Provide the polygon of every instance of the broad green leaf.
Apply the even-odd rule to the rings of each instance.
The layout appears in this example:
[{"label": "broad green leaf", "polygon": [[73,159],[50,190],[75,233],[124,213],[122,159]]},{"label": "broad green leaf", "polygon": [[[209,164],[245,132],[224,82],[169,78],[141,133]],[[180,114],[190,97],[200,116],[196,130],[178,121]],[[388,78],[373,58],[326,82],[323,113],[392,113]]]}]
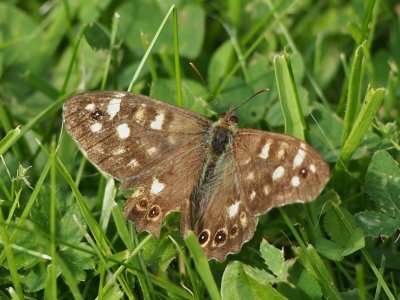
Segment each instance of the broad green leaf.
[{"label": "broad green leaf", "polygon": [[221,296],[223,300],[250,299],[287,299],[270,285],[269,283],[262,283],[254,279],[254,270],[248,272],[248,267],[240,262],[235,261],[230,263],[229,263],[225,270],[222,278],[221,291]]},{"label": "broad green leaf", "polygon": [[355,222],[353,216],[346,210],[334,204],[333,207],[325,214],[324,221],[324,227],[328,234],[332,239],[331,241],[321,238],[317,240],[316,245],[317,251],[329,259],[338,261],[342,260],[344,256],[348,255],[364,247],[365,243],[363,231],[359,228],[355,228]]},{"label": "broad green leaf", "polygon": [[[142,33],[146,36],[148,40],[152,39],[158,28],[161,20],[163,19],[169,8],[164,8],[156,1],[132,1],[123,3],[117,8],[117,12],[121,15],[121,30],[125,37],[125,41],[128,47],[140,56],[144,54],[145,50],[144,45],[140,42]],[[203,8],[195,4],[187,4],[179,8],[178,20],[179,24],[179,45],[180,55],[189,58],[194,58],[199,55],[204,39],[204,30],[205,14]],[[164,27],[161,34],[158,39],[155,47],[153,53],[163,53],[173,54],[173,49],[172,44],[173,36],[172,17]]]},{"label": "broad green leaf", "polygon": [[80,1],[76,3],[79,3],[79,19],[83,22],[88,23],[93,22],[98,20],[101,15],[101,14],[105,9],[107,12],[107,6],[110,4],[111,0],[96,0],[96,2],[95,3],[88,1]]},{"label": "broad green leaf", "polygon": [[289,299],[310,300],[317,300],[321,299],[322,295],[321,288],[318,283],[301,265],[302,264],[297,263],[293,267],[290,273],[290,282],[286,284],[278,284],[278,288],[281,293]]},{"label": "broad green leaf", "polygon": [[26,270],[29,270],[22,276],[21,277],[22,284],[25,291],[26,292],[31,293],[36,292],[41,290],[45,287],[48,270],[45,264],[43,263],[39,263],[41,264],[37,264],[33,267]]},{"label": "broad green leaf", "polygon": [[271,245],[267,242],[263,241],[260,246],[260,250],[262,258],[263,258],[265,263],[268,267],[268,268],[277,278],[271,282],[287,281],[289,270],[292,266],[296,260],[289,260],[285,261],[284,254],[283,250],[280,250]]},{"label": "broad green leaf", "polygon": [[110,40],[109,35],[103,27],[97,23],[93,23],[88,26],[86,26],[84,31],[84,35],[88,44],[92,47],[93,50],[104,49],[108,49],[110,46]]},{"label": "broad green leaf", "polygon": [[213,54],[210,60],[208,68],[208,83],[212,91],[220,82],[223,78],[230,70],[233,58],[234,51],[233,46],[231,42],[227,41],[218,48]]},{"label": "broad green leaf", "polygon": [[367,211],[361,212],[356,215],[358,221],[361,227],[365,230],[366,234],[374,236],[382,235],[389,236],[393,234],[395,230],[400,228],[400,218],[399,214],[400,204],[400,170],[396,161],[385,151],[377,151],[374,155],[368,168],[366,176],[365,185],[367,192],[371,197],[371,200],[375,203],[376,211]]},{"label": "broad green leaf", "polygon": [[345,244],[345,245],[340,244],[327,239],[321,238],[316,241],[316,250],[328,259],[336,261],[341,261],[344,257],[353,253],[361,249],[365,246],[364,231],[360,228],[355,228]]},{"label": "broad green leaf", "polygon": [[[325,214],[324,219],[324,228],[333,241],[342,245],[345,245],[351,234],[351,230],[355,227],[355,222],[351,214],[344,208],[340,207],[339,210],[332,208]],[[349,223],[350,227],[347,227]]]},{"label": "broad green leaf", "polygon": [[[56,225],[57,237],[65,242],[73,244],[80,241],[84,236],[76,222],[84,226],[84,220],[77,204],[68,198],[63,201],[57,201],[57,214]],[[32,222],[34,222],[36,228],[41,230],[41,231],[49,234],[50,227],[49,223],[50,221],[48,217],[50,206],[50,191],[47,186],[43,186],[33,206],[30,214]],[[61,193],[58,193],[58,199],[61,199]]]},{"label": "broad green leaf", "polygon": [[298,287],[307,295],[307,299],[319,299],[322,295],[321,289],[316,280],[305,270],[303,270],[298,281]]},{"label": "broad green leaf", "polygon": [[93,251],[92,248],[85,243],[76,243],[75,245],[81,249],[76,249],[63,247],[59,254],[60,255],[58,259],[62,259],[63,261],[68,267],[70,271],[76,280],[80,281],[84,281],[86,277],[86,273],[85,270],[94,269],[95,267],[95,258],[92,253],[90,253],[80,250],[85,249],[88,251]]},{"label": "broad green leaf", "polygon": [[[329,162],[334,162],[338,160],[338,156],[337,153],[339,152],[341,144],[341,134],[343,126],[343,122],[336,114],[320,104],[316,104],[312,112],[312,118],[308,118],[309,130],[309,134],[310,140],[317,151]],[[332,151],[332,146],[336,151]]]},{"label": "broad green leaf", "polygon": [[364,211],[355,215],[359,224],[363,229],[366,235],[375,237],[384,236],[390,236],[396,232],[400,227],[400,217],[394,218],[389,216],[385,213],[377,211]]},{"label": "broad green leaf", "polygon": [[337,243],[333,242],[333,241],[322,238],[316,240],[315,245],[316,250],[325,257],[331,260],[336,261],[341,261],[343,258],[343,247]]},{"label": "broad green leaf", "polygon": [[[193,111],[205,116],[211,116],[215,114],[210,105],[206,101],[208,93],[203,86],[199,83],[195,81],[187,80],[183,80],[182,83],[183,108]],[[152,82],[150,95],[155,98],[167,103],[171,104],[176,105],[176,84],[174,79],[158,79]]]},{"label": "broad green leaf", "polygon": [[398,163],[392,158],[388,152],[384,151],[377,151],[374,155],[368,168],[366,176],[365,186],[368,193],[371,197],[377,207],[378,211],[385,213],[394,218],[399,216],[400,204],[400,169]]},{"label": "broad green leaf", "polygon": [[[244,103],[253,93],[252,88],[242,79],[237,77],[233,77],[225,87],[216,100],[219,105],[216,105],[216,103],[212,103],[214,108],[218,113],[220,109],[223,112],[228,110],[231,105],[237,107]],[[267,105],[266,100],[268,92],[258,95],[250,101],[246,103],[242,106],[236,111],[239,119],[239,127],[251,127],[265,112]]]},{"label": "broad green leaf", "polygon": [[343,256],[349,255],[365,247],[365,242],[364,233],[362,229],[360,227],[356,227],[349,238],[344,248],[343,252]]}]

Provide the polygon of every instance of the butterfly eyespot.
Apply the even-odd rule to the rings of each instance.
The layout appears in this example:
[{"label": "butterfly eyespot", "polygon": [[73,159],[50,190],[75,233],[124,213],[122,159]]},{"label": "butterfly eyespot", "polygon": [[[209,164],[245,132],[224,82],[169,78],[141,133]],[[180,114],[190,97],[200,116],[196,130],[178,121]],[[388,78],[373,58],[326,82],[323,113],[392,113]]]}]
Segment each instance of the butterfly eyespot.
[{"label": "butterfly eyespot", "polygon": [[220,245],[224,244],[227,238],[227,235],[226,230],[220,229],[222,230],[218,230],[214,238],[214,242],[218,245]]},{"label": "butterfly eyespot", "polygon": [[304,178],[306,178],[308,174],[308,172],[305,168],[301,168],[299,172],[299,175]]},{"label": "butterfly eyespot", "polygon": [[157,206],[153,206],[150,210],[148,214],[148,217],[151,218],[155,218],[159,216],[160,214],[160,208]]},{"label": "butterfly eyespot", "polygon": [[210,234],[209,235],[209,230],[204,230],[199,234],[198,238],[199,242],[202,246],[204,245],[208,242]]},{"label": "butterfly eyespot", "polygon": [[235,224],[230,228],[229,235],[230,233],[230,237],[234,237],[238,234],[239,230],[238,226]]},{"label": "butterfly eyespot", "polygon": [[98,110],[97,110],[92,113],[91,114],[91,118],[94,120],[98,120],[102,119],[103,115],[102,111]]},{"label": "butterfly eyespot", "polygon": [[237,124],[238,122],[238,117],[235,115],[233,115],[229,117],[229,122]]},{"label": "butterfly eyespot", "polygon": [[146,208],[147,208],[148,201],[144,199],[140,199],[142,200],[138,201],[138,206],[140,206],[140,207],[145,209]]}]

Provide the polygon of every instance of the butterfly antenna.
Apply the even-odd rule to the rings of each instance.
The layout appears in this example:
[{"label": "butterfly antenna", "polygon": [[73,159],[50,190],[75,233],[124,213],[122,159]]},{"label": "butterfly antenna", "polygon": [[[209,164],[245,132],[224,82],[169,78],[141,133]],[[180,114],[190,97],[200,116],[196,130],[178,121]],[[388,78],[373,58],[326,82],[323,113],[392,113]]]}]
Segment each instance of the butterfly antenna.
[{"label": "butterfly antenna", "polygon": [[232,110],[235,111],[237,110],[245,104],[251,100],[256,96],[264,92],[269,91],[269,89],[268,88],[264,88],[260,90],[255,93],[245,101],[237,107]]},{"label": "butterfly antenna", "polygon": [[203,84],[207,90],[210,95],[212,99],[216,104],[217,105],[220,112],[221,112],[221,108],[218,102],[213,94],[210,89],[207,83],[203,77],[200,72],[195,65],[191,62],[189,62],[189,63],[192,68],[197,74],[203,83]]}]

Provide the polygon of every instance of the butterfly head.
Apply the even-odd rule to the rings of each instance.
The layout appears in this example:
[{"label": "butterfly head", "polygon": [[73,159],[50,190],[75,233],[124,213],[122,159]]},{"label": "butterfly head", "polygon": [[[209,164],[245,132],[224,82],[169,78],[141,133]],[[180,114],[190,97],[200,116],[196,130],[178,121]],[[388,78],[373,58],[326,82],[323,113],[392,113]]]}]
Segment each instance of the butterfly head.
[{"label": "butterfly head", "polygon": [[239,120],[236,113],[236,108],[232,106],[231,106],[228,111],[221,114],[219,121],[218,121],[221,126],[228,127],[232,127],[236,128],[238,124]]}]

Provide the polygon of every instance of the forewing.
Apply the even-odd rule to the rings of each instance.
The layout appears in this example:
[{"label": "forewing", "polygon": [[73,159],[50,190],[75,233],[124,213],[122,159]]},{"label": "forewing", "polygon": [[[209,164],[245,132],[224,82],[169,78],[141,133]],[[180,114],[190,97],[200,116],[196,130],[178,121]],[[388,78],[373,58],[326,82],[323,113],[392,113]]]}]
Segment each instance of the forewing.
[{"label": "forewing", "polygon": [[313,148],[302,141],[290,136],[281,134],[261,131],[253,129],[241,129],[237,134],[233,146],[233,152],[237,177],[242,195],[250,214],[255,215],[263,214],[271,208],[297,202],[307,202],[317,197],[324,187],[329,178],[329,168],[325,161]]},{"label": "forewing", "polygon": [[[67,130],[85,152],[88,158],[102,170],[111,175],[123,181],[124,187],[133,187],[140,178],[148,176],[169,165],[176,157],[190,151],[203,142],[205,129],[210,125],[210,121],[200,115],[141,95],[115,91],[96,91],[75,95],[64,104],[64,120]],[[201,156],[195,159],[197,163],[201,162]]]}]

